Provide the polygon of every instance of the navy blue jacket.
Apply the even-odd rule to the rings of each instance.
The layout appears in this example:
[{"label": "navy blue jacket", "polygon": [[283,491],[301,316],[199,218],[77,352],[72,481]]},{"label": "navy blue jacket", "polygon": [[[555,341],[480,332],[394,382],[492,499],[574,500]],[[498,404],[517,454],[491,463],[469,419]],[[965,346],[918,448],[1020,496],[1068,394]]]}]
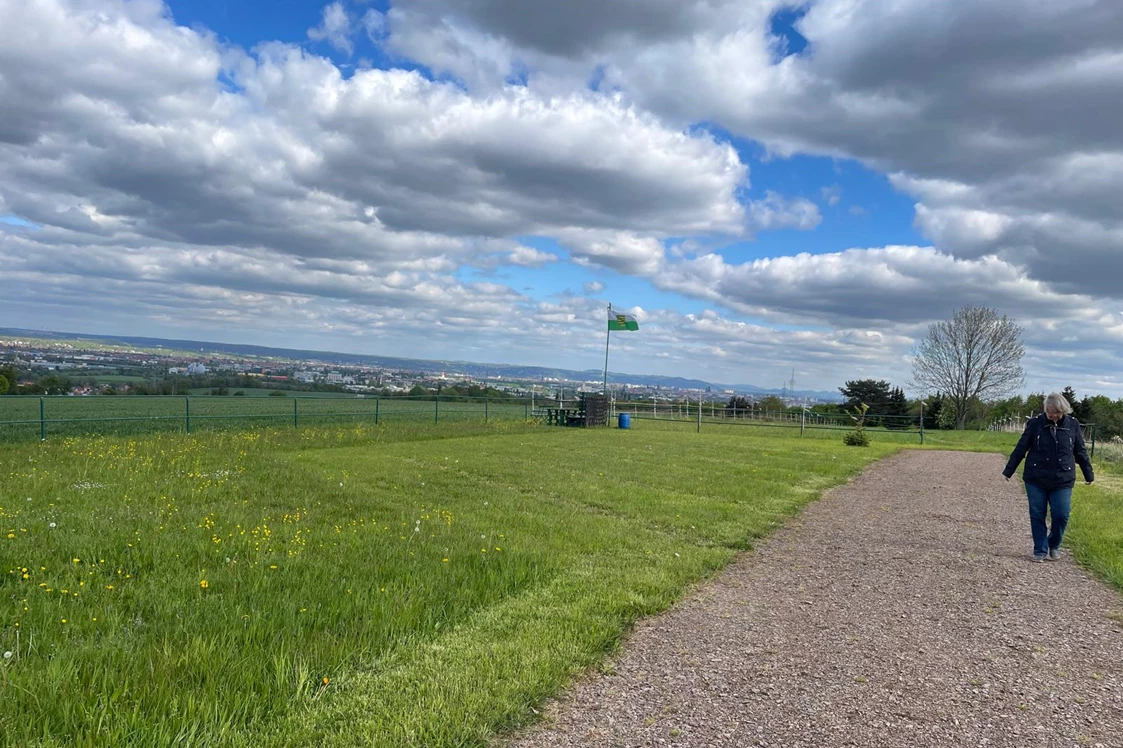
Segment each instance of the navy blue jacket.
[{"label": "navy blue jacket", "polygon": [[1071,487],[1075,484],[1075,466],[1079,465],[1086,482],[1094,481],[1093,469],[1087,454],[1080,425],[1074,417],[1066,415],[1054,425],[1043,413],[1029,420],[1023,433],[1011,455],[1003,473],[1008,478],[1013,475],[1021,461],[1025,458],[1023,481],[1046,490],[1052,490]]}]

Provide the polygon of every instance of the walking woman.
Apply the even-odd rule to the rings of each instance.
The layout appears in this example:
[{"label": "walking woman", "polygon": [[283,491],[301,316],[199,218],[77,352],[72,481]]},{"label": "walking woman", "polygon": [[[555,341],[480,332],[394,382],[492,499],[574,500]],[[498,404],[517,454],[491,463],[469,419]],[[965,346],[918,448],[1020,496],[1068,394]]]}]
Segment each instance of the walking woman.
[{"label": "walking woman", "polygon": [[[1063,395],[1051,392],[1044,400],[1044,413],[1029,420],[1003,472],[1008,482],[1020,463],[1025,458],[1023,478],[1027,495],[1035,561],[1056,560],[1061,556],[1059,550],[1070,513],[1072,490],[1075,483],[1075,469],[1078,464],[1088,485],[1094,482],[1093,468],[1087,454],[1080,425],[1071,414],[1071,406]],[[1047,509],[1051,517],[1051,528],[1046,525]]]}]

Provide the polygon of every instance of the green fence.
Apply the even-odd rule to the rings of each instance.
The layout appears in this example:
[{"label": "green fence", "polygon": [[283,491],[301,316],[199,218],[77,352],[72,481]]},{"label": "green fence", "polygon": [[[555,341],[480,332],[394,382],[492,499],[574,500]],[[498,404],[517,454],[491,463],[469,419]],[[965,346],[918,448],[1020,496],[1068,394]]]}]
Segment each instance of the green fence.
[{"label": "green fence", "polygon": [[0,396],[0,442],[99,434],[126,435],[176,431],[191,433],[204,430],[253,428],[257,426],[298,427],[305,425],[361,423],[376,424],[399,421],[440,423],[528,420],[533,412],[529,398],[402,397],[324,398],[286,395],[282,397],[191,396],[105,396],[83,397],[57,396]]}]

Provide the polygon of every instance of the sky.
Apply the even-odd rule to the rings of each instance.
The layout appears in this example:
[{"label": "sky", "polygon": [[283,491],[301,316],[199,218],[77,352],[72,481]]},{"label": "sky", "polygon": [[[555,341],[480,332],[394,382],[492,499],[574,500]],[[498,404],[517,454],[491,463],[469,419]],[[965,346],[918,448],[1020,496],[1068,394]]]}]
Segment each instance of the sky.
[{"label": "sky", "polygon": [[1061,390],[1123,398],[1123,112],[1123,4],[1115,0],[627,0],[554,3],[492,0],[0,0],[0,326],[203,340],[397,356],[594,369],[604,366],[606,307],[635,314],[641,329],[612,335],[610,370],[779,387],[794,375],[797,388],[831,390],[852,379],[886,379],[911,394],[911,351],[930,326],[966,304],[991,306],[1023,326],[1025,392]]}]

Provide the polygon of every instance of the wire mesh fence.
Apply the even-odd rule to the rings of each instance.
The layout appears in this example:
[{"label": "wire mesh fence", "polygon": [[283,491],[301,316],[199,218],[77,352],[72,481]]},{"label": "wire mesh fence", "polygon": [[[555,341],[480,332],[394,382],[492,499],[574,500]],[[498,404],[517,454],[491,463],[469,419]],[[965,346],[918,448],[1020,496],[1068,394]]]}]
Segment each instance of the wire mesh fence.
[{"label": "wire mesh fence", "polygon": [[87,397],[51,396],[8,396],[0,398],[0,441],[16,441],[80,435],[132,435],[176,431],[188,433],[207,430],[252,428],[258,426],[286,426],[402,422],[425,423],[487,422],[505,420],[528,420],[532,418],[531,398],[508,398],[448,396],[354,397],[306,397],[286,395],[274,397],[199,396],[109,396]]},{"label": "wire mesh fence", "polygon": [[[245,397],[231,396],[0,396],[0,443],[88,435],[138,435],[163,432],[191,433],[211,430],[360,424],[430,424],[439,428],[446,424],[534,421],[549,425],[574,421],[555,417],[559,413],[578,413],[581,400],[532,397],[402,396],[318,397],[289,394],[282,396]],[[853,430],[857,423],[852,415],[845,412],[826,413],[807,409],[772,411],[755,407],[731,407],[719,402],[660,401],[642,402],[617,400],[610,403],[608,422],[613,426],[621,425],[620,416],[627,413],[628,421],[656,421],[692,426],[696,429],[745,427],[798,430],[800,435],[827,436],[832,432]],[[924,442],[932,436],[921,415],[866,414],[862,420],[865,431],[899,440]],[[1085,424],[1085,439],[1095,455],[1095,424]]]},{"label": "wire mesh fence", "polygon": [[[647,403],[615,402],[615,413],[627,413],[631,419],[640,420],[686,421],[695,423],[700,428],[705,425],[770,427],[798,429],[803,433],[809,430],[854,430],[858,425],[857,417],[845,412],[824,413],[809,409],[767,410],[752,406],[746,408],[729,406],[714,402],[653,402]],[[923,440],[924,427],[921,415],[895,415],[867,413],[859,418],[862,426],[867,431],[912,434],[914,438]]]}]

